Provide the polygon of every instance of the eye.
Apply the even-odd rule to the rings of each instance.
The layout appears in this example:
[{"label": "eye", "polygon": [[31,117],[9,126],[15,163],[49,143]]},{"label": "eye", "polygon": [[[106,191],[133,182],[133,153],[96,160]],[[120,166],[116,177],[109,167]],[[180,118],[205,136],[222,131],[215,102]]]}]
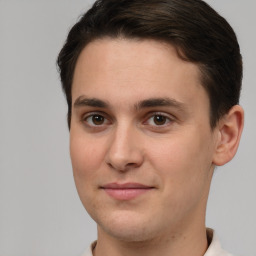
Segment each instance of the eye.
[{"label": "eye", "polygon": [[172,120],[171,118],[166,116],[166,115],[159,113],[161,114],[155,114],[150,117],[147,121],[147,124],[153,126],[164,126],[170,123]]},{"label": "eye", "polygon": [[84,117],[83,118],[83,123],[84,121],[87,125],[92,126],[101,126],[109,123],[109,122],[103,115],[99,114],[91,114],[89,115],[88,115]]}]

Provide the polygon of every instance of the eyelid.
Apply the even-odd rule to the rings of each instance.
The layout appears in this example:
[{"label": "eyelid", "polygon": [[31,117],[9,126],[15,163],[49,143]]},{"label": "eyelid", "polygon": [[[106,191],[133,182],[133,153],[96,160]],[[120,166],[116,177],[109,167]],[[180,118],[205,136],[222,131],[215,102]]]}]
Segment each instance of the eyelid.
[{"label": "eyelid", "polygon": [[[173,115],[165,113],[165,112],[158,111],[154,111],[149,113],[148,114],[146,118],[146,121],[142,123],[147,123],[149,119],[154,117],[155,116],[162,116],[168,119],[169,121],[168,123],[175,121],[175,117]],[[158,128],[164,127],[168,125],[169,124],[166,124],[162,125],[152,125]]]},{"label": "eyelid", "polygon": [[[104,112],[100,111],[91,111],[86,113],[81,116],[81,122],[88,127],[97,128],[97,127],[99,128],[106,125],[110,124],[112,122],[108,115]],[[104,124],[100,125],[93,125],[89,124],[86,120],[87,119],[95,115],[99,115],[103,117],[103,118],[109,122],[105,123],[104,121]]]},{"label": "eyelid", "polygon": [[[88,128],[95,129],[102,129],[109,125],[113,123],[114,120],[106,112],[100,111],[89,111],[81,115],[80,122],[81,120],[82,124]],[[145,118],[144,119],[143,117],[144,121],[142,119],[142,125],[149,126],[156,130],[165,128],[171,125],[176,119],[174,115],[161,111],[152,111],[148,113],[147,113]],[[88,120],[85,120],[95,115],[99,115],[103,117],[104,119],[104,123],[99,125],[91,124],[87,121]],[[150,119],[158,115],[167,118],[167,122],[164,124],[163,125],[151,124],[149,122]]]},{"label": "eyelid", "polygon": [[148,117],[150,117],[158,115],[164,116],[170,119],[170,120],[174,120],[175,119],[174,115],[161,111],[152,111],[148,113],[147,116]]}]

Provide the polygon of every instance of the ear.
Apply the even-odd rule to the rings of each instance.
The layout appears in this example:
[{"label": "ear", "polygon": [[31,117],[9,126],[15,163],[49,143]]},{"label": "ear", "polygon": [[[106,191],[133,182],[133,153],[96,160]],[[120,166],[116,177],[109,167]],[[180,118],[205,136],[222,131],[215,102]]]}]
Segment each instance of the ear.
[{"label": "ear", "polygon": [[235,155],[237,151],[241,136],[243,128],[244,122],[244,112],[241,106],[235,104],[226,115],[222,117],[218,124],[216,128],[217,129],[218,137],[215,152],[213,158],[213,164],[220,166],[225,164],[231,160]]}]

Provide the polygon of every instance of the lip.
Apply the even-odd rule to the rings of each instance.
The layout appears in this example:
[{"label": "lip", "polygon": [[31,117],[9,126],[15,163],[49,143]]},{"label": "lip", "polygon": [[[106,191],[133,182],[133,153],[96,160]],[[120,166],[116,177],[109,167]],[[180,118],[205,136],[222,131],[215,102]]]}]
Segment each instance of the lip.
[{"label": "lip", "polygon": [[131,200],[136,198],[143,194],[145,194],[155,188],[153,187],[138,183],[126,183],[122,184],[118,183],[110,183],[99,187],[102,189],[111,197],[118,200]]}]

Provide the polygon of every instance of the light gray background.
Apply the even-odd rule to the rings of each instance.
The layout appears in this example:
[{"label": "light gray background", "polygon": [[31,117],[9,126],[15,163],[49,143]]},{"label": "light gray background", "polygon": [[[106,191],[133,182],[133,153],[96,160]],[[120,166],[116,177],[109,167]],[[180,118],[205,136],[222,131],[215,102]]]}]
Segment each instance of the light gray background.
[{"label": "light gray background", "polygon": [[[66,0],[0,0],[0,256],[64,256],[79,255],[96,237],[95,225],[88,216],[78,198],[73,180],[68,148],[69,135],[66,123],[66,103],[62,93],[55,63],[56,57],[64,41],[68,31],[78,18],[90,5],[93,1],[77,0],[70,1]],[[255,155],[256,139],[255,133],[256,121],[256,78],[255,74],[256,60],[256,34],[255,29],[256,21],[255,14],[256,2],[252,0],[208,0],[232,25],[237,33],[244,59],[244,76],[241,103],[246,112],[245,128],[239,151],[233,161],[224,167],[218,168],[214,176],[207,212],[207,225],[215,228],[225,248],[238,255],[256,256],[256,238],[254,234],[256,229],[256,185]]]}]

